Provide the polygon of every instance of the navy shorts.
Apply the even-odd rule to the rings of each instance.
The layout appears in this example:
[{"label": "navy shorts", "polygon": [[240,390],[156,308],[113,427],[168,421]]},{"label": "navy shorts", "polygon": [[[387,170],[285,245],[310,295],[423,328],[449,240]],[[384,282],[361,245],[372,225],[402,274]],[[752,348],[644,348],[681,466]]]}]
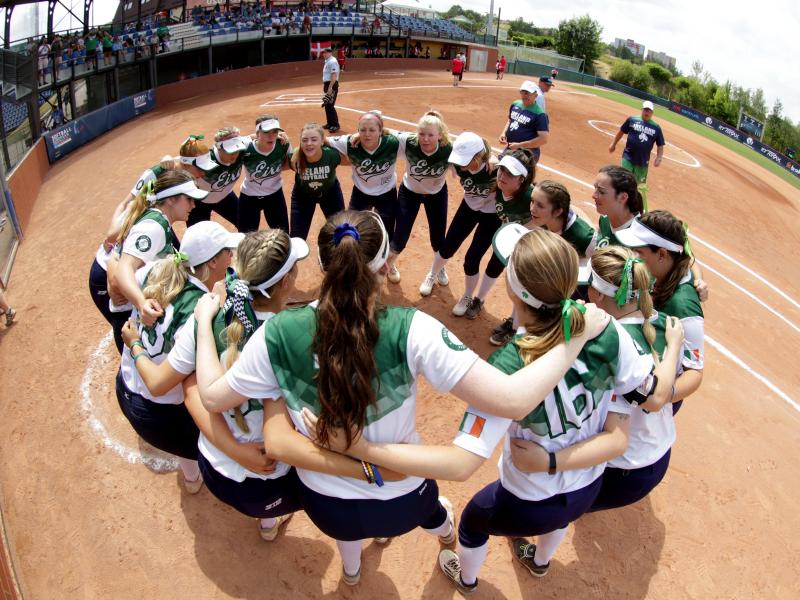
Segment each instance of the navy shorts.
[{"label": "navy shorts", "polygon": [[645,497],[661,482],[667,471],[671,453],[671,448],[657,461],[651,465],[631,470],[607,467],[603,473],[601,490],[591,507],[590,512],[617,508],[630,505]]},{"label": "navy shorts", "polygon": [[383,194],[375,196],[371,196],[366,194],[354,186],[350,198],[348,209],[361,211],[373,208],[378,212],[385,226],[390,241],[392,240],[395,227],[397,204],[397,189],[393,188]]},{"label": "navy shorts", "polygon": [[487,543],[490,535],[501,536],[532,536],[545,534],[564,527],[581,516],[590,508],[600,489],[603,477],[598,477],[595,481],[581,489],[557,495],[538,501],[530,501],[521,499],[502,487],[499,480],[485,487],[472,498],[461,515],[459,527],[459,540],[464,547],[474,548],[482,546]]},{"label": "navy shorts", "polygon": [[154,447],[165,452],[190,460],[197,460],[199,454],[197,445],[199,434],[199,430],[183,403],[178,405],[157,403],[128,389],[119,370],[116,381],[116,393],[121,410],[139,436]]},{"label": "navy shorts", "polygon": [[121,333],[122,328],[131,315],[131,310],[120,312],[111,312],[109,305],[109,297],[107,289],[107,273],[95,259],[92,264],[89,277],[89,288],[92,299],[99,311],[112,327],[116,347],[120,355],[123,349],[123,341]]},{"label": "navy shorts", "polygon": [[217,472],[203,455],[199,454],[198,459],[200,470],[207,488],[220,500],[247,516],[258,518],[272,518],[295,512],[301,508],[297,491],[298,478],[293,467],[282,477],[263,480],[259,478],[248,477],[242,482],[235,481]]},{"label": "navy shorts", "polygon": [[377,537],[395,537],[408,532],[417,527],[433,529],[442,525],[447,518],[447,513],[438,500],[439,493],[436,481],[426,479],[419,488],[402,496],[389,500],[361,499],[342,499],[324,495],[312,490],[299,481],[299,492],[301,504],[307,515],[322,532],[338,541],[352,541]]}]

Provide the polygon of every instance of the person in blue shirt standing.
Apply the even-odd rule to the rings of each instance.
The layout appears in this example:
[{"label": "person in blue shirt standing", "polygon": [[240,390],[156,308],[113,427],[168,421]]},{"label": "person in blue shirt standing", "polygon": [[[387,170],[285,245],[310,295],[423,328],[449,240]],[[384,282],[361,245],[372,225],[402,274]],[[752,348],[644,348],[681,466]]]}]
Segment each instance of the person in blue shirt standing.
[{"label": "person in blue shirt standing", "polygon": [[632,116],[626,119],[609,147],[609,153],[613,153],[622,136],[627,134],[627,139],[620,165],[634,174],[644,201],[644,210],[647,211],[646,193],[647,189],[646,184],[649,162],[653,146],[657,145],[657,153],[653,166],[658,167],[662,162],[665,143],[664,135],[659,125],[653,120],[654,106],[651,101],[643,101],[641,116]]},{"label": "person in blue shirt standing", "polygon": [[527,148],[533,153],[534,161],[538,162],[540,155],[540,147],[547,143],[549,136],[549,125],[546,113],[537,105],[536,99],[542,92],[533,81],[525,80],[520,87],[520,99],[513,102],[509,109],[509,115],[507,124],[499,138],[500,143],[506,145],[508,151]]}]

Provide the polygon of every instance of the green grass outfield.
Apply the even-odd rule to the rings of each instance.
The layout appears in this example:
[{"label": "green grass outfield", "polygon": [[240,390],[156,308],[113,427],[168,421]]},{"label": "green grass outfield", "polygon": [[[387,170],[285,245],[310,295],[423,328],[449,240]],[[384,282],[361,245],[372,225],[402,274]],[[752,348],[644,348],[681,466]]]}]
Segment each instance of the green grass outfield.
[{"label": "green grass outfield", "polygon": [[[724,146],[753,162],[765,168],[800,190],[800,179],[772,161],[742,144],[724,135],[682,115],[673,112],[663,107],[657,106],[655,118],[658,121],[667,121],[685,128]],[[641,100],[617,92],[590,86],[581,86],[582,90],[635,108],[638,112],[641,108]]]}]

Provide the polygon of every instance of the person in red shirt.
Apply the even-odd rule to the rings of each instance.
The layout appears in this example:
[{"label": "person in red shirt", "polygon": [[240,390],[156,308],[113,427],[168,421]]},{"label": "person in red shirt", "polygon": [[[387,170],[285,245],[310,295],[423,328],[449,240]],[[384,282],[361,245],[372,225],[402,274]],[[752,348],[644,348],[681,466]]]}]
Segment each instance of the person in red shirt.
[{"label": "person in red shirt", "polygon": [[496,69],[497,73],[496,74],[496,79],[499,80],[503,79],[504,72],[506,68],[507,62],[503,54],[497,62]]},{"label": "person in red shirt", "polygon": [[453,76],[453,85],[457,86],[463,72],[464,67],[464,63],[459,54],[452,61],[452,67],[451,71]]},{"label": "person in red shirt", "polygon": [[337,59],[339,63],[341,71],[345,71],[345,67],[347,52],[345,46],[339,46],[337,54]]}]

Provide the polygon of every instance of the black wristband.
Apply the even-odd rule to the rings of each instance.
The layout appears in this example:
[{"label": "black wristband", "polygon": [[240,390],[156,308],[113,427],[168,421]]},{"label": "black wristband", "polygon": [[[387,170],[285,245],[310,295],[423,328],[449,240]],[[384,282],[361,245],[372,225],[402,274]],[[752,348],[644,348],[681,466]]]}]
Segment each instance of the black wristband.
[{"label": "black wristband", "polygon": [[549,463],[548,474],[552,475],[556,475],[557,469],[556,454],[553,452],[549,452]]}]

